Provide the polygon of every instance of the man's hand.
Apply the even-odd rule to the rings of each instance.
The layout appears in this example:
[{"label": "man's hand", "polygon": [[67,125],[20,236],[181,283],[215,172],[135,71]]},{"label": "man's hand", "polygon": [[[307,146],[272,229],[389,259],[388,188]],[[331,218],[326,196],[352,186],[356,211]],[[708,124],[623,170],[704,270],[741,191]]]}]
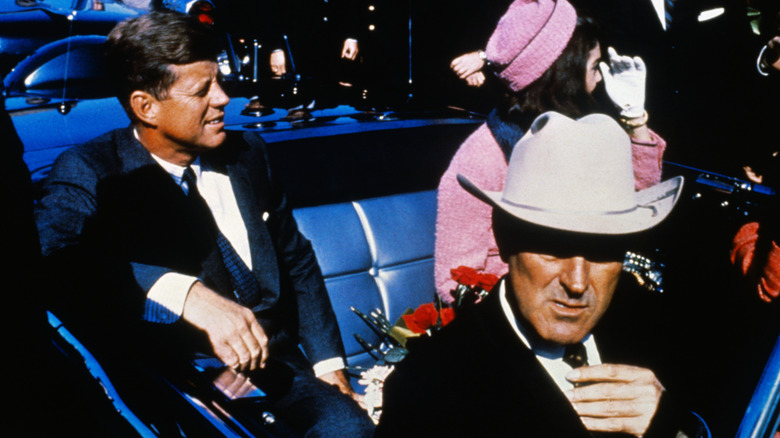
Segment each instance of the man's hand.
[{"label": "man's hand", "polygon": [[227,368],[220,374],[214,382],[215,386],[227,396],[230,400],[234,400],[256,392],[257,388],[246,376],[233,370],[234,369]]},{"label": "man's hand", "polygon": [[475,73],[479,72],[484,66],[485,62],[480,56],[478,51],[474,51],[457,57],[451,61],[450,67],[453,71],[461,79],[465,79]]},{"label": "man's hand", "polygon": [[286,72],[286,58],[283,50],[277,50],[271,53],[269,61],[272,73],[277,76],[283,76]]},{"label": "man's hand", "polygon": [[480,71],[471,75],[466,78],[467,85],[474,87],[479,87],[484,84],[485,79],[486,79],[484,74]]},{"label": "man's hand", "polygon": [[780,36],[776,36],[770,39],[766,45],[766,50],[763,57],[761,61],[765,66],[770,66],[777,71],[780,71]]},{"label": "man's hand", "polygon": [[227,299],[207,287],[198,280],[190,289],[183,308],[182,317],[188,322],[207,333],[215,354],[221,360],[229,367],[242,371],[264,368],[268,353],[268,339],[263,329],[259,324],[251,310]]},{"label": "man's hand", "polygon": [[623,432],[640,437],[645,434],[658,407],[664,388],[651,370],[627,365],[605,364],[595,366],[576,368],[566,378],[573,383],[583,385],[565,393],[586,427],[590,431]]},{"label": "man's hand", "polygon": [[363,396],[354,392],[344,371],[345,370],[338,370],[319,376],[319,379],[328,384],[336,386],[344,394],[350,397],[358,403],[361,407],[366,408],[363,402]]},{"label": "man's hand", "polygon": [[342,50],[341,54],[341,58],[349,59],[354,61],[358,55],[359,49],[358,42],[353,39],[345,39]]}]

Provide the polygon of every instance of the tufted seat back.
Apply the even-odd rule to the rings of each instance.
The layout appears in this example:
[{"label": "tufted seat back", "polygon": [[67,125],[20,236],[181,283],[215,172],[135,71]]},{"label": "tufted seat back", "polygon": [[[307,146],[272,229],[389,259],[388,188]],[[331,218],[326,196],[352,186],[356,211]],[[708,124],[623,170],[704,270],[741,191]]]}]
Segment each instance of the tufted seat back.
[{"label": "tufted seat back", "polygon": [[436,191],[431,190],[393,195],[356,201],[295,209],[294,214],[300,230],[311,242],[325,278],[326,284],[339,325],[350,366],[372,366],[374,361],[358,344],[353,335],[358,334],[372,344],[379,339],[364,322],[349,309],[353,307],[365,313],[380,308],[392,323],[408,308],[432,301],[435,295],[433,280],[433,259],[436,204]]}]

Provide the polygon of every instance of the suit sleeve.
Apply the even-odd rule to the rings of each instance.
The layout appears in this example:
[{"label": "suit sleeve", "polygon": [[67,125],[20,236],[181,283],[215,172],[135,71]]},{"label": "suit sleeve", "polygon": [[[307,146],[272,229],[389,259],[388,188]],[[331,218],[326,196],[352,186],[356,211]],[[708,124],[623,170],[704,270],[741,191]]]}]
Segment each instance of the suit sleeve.
[{"label": "suit sleeve", "polygon": [[94,229],[99,229],[97,189],[103,170],[87,157],[75,151],[67,151],[58,158],[46,182],[43,197],[36,206],[35,217],[40,236],[46,274],[50,281],[48,287],[54,308],[67,313],[74,311],[80,313],[123,314],[136,321],[142,314],[146,297],[144,285],[151,285],[168,270],[160,267],[134,266],[122,260],[117,251],[111,249],[112,242],[105,238],[106,233],[93,233]]},{"label": "suit sleeve", "polygon": [[[264,156],[274,215],[272,234],[276,245],[282,282],[289,281],[291,288],[294,292],[298,319],[298,332],[300,343],[312,364],[336,357],[344,358],[345,354],[340,332],[325,284],[323,276],[310,242],[300,232],[280,186],[274,179],[264,144],[259,138],[248,134],[246,138],[261,150]],[[282,293],[286,292],[283,284]]]}]

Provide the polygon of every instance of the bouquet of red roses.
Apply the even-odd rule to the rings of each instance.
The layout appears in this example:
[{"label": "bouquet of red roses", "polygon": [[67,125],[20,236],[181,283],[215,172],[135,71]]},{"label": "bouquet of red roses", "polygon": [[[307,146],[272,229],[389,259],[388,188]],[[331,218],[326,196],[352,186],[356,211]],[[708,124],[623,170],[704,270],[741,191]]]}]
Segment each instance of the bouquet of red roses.
[{"label": "bouquet of red roses", "polygon": [[391,324],[380,309],[375,309],[366,314],[354,308],[350,309],[371,328],[379,338],[379,342],[375,345],[368,342],[356,333],[354,337],[364,350],[376,360],[376,365],[370,368],[350,367],[349,371],[360,378],[360,383],[366,385],[365,404],[370,416],[377,423],[382,409],[382,392],[385,379],[393,370],[395,365],[405,358],[407,352],[407,340],[422,336],[429,336],[448,324],[455,318],[457,310],[464,306],[478,302],[488,294],[498,280],[497,276],[485,273],[480,273],[471,268],[461,266],[451,270],[452,278],[458,283],[458,287],[451,292],[455,298],[454,307],[448,307],[443,304],[441,298],[437,296],[435,303],[426,303],[419,306],[414,310],[408,308],[395,323]]}]

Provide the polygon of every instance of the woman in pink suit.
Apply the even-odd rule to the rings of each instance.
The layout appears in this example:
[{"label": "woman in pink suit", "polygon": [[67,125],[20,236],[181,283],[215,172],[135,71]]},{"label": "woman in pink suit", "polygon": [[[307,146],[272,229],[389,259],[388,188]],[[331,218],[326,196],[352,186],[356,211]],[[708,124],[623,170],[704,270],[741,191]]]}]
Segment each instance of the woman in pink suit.
[{"label": "woman in pink suit", "polygon": [[[508,268],[500,259],[492,230],[491,209],[464,191],[455,179],[459,172],[487,190],[502,190],[510,151],[537,115],[552,109],[575,119],[599,110],[599,105],[592,95],[599,82],[604,81],[607,94],[619,111],[619,120],[632,139],[636,189],[645,188],[660,181],[662,160],[666,142],[647,127],[648,113],[644,110],[645,64],[639,57],[619,56],[611,47],[608,51],[609,65],[602,61],[597,27],[592,21],[577,17],[575,10],[566,0],[515,0],[501,19],[481,56],[485,59],[484,68],[492,71],[506,87],[506,96],[491,113],[486,121],[460,146],[439,184],[435,253],[435,281],[437,293],[447,303],[454,301],[451,292],[457,285],[451,278],[450,270],[462,265],[502,277]],[[460,72],[462,78],[471,75],[474,71]]]}]

